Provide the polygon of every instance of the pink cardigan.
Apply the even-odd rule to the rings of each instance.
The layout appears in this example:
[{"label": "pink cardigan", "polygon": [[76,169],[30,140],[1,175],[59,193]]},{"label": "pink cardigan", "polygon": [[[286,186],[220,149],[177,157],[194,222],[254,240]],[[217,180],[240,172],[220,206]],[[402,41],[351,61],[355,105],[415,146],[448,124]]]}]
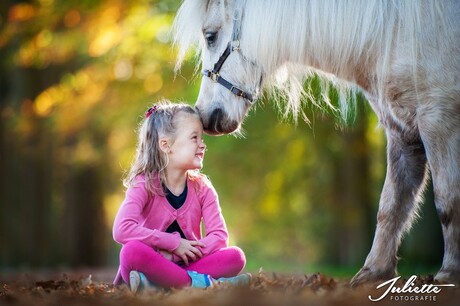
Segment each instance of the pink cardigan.
[{"label": "pink cardigan", "polygon": [[[225,222],[219,205],[218,196],[214,188],[207,179],[199,177],[195,180],[187,179],[188,192],[184,204],[177,210],[171,206],[164,196],[155,195],[149,199],[145,185],[145,180],[143,176],[138,176],[136,186],[127,188],[125,199],[120,207],[113,224],[113,237],[116,242],[123,244],[133,240],[141,241],[157,250],[174,251],[179,245],[181,238],[179,232],[169,233],[164,231],[176,219],[187,240],[198,240],[204,243],[206,247],[198,247],[204,256],[228,245],[228,234]],[[201,225],[202,219],[207,236],[202,237]],[[114,283],[119,283],[120,277],[119,272]]]}]

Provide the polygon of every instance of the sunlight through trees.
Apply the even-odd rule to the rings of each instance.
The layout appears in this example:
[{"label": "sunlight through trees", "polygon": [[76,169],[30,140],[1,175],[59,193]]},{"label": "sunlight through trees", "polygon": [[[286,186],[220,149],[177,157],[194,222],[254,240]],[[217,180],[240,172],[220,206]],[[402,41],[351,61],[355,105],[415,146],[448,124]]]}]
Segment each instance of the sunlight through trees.
[{"label": "sunlight through trees", "polygon": [[[112,221],[125,193],[121,180],[133,157],[138,123],[148,107],[161,98],[194,103],[200,82],[191,58],[182,68],[181,74],[173,75],[175,53],[171,46],[169,31],[179,1],[128,1],[112,0],[88,1],[37,0],[30,2],[4,1],[0,6],[0,243],[0,269],[19,267],[106,265],[117,262],[118,247],[111,239]],[[375,224],[375,213],[385,170],[385,142],[375,118],[361,98],[358,104],[356,121],[348,125],[338,123],[333,114],[324,113],[307,103],[304,110],[310,122],[281,120],[274,102],[265,97],[252,112],[244,124],[245,138],[205,136],[208,149],[203,172],[210,177],[218,192],[232,240],[247,251],[249,270],[268,263],[274,264],[273,269],[309,269],[319,264],[347,267],[361,265],[370,246]],[[442,251],[440,233],[431,231],[429,223],[418,233],[434,248],[422,259],[428,266],[439,261]],[[406,255],[412,256],[409,240]],[[435,215],[434,208],[426,213]],[[433,216],[427,222],[437,222]]]}]

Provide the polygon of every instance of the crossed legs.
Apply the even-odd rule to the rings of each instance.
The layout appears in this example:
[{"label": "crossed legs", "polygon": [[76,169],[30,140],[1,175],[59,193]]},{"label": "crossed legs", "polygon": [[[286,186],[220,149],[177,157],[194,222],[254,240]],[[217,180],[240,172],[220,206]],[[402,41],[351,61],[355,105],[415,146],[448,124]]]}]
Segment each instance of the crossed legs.
[{"label": "crossed legs", "polygon": [[245,267],[245,256],[241,249],[234,247],[223,248],[196,261],[185,267],[181,267],[165,258],[159,253],[149,246],[139,241],[132,241],[125,244],[120,253],[120,268],[122,277],[125,282],[129,284],[129,275],[130,271],[135,270],[144,273],[148,280],[158,286],[169,288],[170,287],[179,288],[191,285],[191,280],[187,272],[188,270],[210,275],[211,277],[215,278],[236,276]]}]

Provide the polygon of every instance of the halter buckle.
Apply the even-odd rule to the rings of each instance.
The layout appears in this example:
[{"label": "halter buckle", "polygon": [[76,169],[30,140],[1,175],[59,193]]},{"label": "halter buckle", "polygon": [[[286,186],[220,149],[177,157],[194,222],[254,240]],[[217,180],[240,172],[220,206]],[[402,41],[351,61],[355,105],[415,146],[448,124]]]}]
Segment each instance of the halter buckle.
[{"label": "halter buckle", "polygon": [[234,40],[232,41],[231,42],[231,49],[232,53],[233,51],[237,51],[240,50],[240,41],[238,40]]},{"label": "halter buckle", "polygon": [[210,73],[209,77],[210,77],[212,81],[217,82],[218,82],[218,77],[219,79],[220,75],[218,72],[210,71]]},{"label": "halter buckle", "polygon": [[230,91],[235,95],[241,97],[243,96],[243,91],[239,88],[235,86],[231,85],[233,86],[230,89]]}]

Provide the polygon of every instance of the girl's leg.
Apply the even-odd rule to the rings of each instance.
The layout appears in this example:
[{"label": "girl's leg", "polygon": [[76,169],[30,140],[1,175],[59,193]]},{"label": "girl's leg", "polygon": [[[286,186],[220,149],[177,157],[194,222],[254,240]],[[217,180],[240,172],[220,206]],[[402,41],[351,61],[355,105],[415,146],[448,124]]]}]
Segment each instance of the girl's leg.
[{"label": "girl's leg", "polygon": [[130,271],[135,270],[143,273],[149,281],[158,286],[165,287],[173,287],[178,288],[188,286],[192,283],[188,274],[185,270],[174,263],[168,260],[149,246],[139,241],[130,241],[124,245],[120,253],[120,264],[121,274],[124,281],[129,284],[129,275]]},{"label": "girl's leg", "polygon": [[215,279],[223,277],[232,277],[238,275],[243,269],[245,265],[246,261],[245,255],[241,249],[237,247],[227,247],[219,250],[202,258],[186,267],[185,266],[186,270],[196,271],[196,272],[209,275]]}]

